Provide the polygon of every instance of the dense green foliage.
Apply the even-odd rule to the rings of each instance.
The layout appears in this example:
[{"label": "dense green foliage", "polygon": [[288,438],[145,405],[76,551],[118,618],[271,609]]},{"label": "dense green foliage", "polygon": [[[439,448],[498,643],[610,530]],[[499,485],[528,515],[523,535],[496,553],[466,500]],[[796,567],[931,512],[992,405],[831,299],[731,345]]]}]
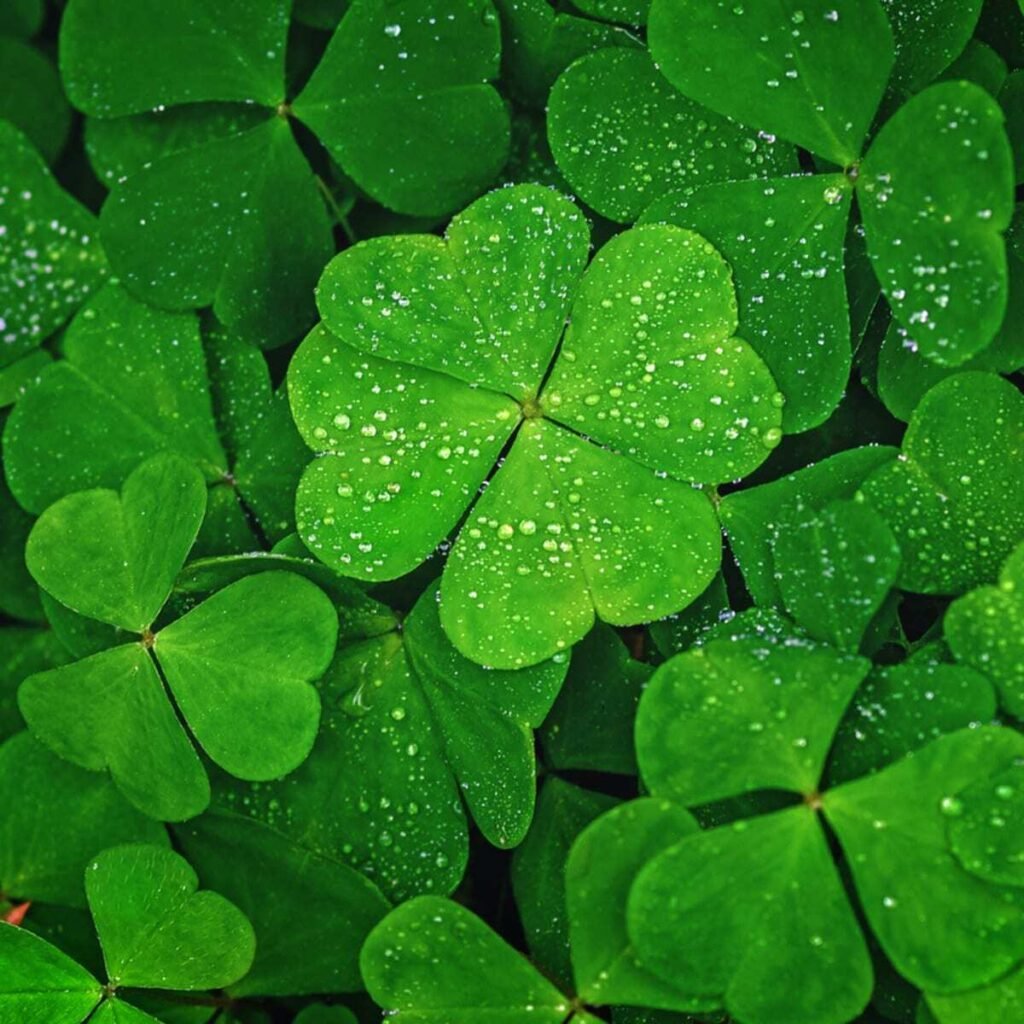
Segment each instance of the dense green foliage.
[{"label": "dense green foliage", "polygon": [[1024,206],[1024,0],[23,0],[2,0],[0,37],[0,1024],[728,1024],[1024,1024]]}]

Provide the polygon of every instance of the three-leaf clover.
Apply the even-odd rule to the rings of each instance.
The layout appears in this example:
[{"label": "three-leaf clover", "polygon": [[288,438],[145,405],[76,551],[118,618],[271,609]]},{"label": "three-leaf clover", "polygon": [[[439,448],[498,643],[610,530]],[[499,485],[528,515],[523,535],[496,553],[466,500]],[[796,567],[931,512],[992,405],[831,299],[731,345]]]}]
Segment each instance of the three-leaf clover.
[{"label": "three-leaf clover", "polygon": [[[963,729],[937,739],[874,774],[822,792],[821,779],[836,727],[869,666],[865,661],[792,636],[717,639],[670,660],[656,673],[641,702],[637,723],[637,749],[641,772],[650,793],[689,807],[768,790],[784,790],[796,796],[793,806],[692,834],[652,858],[637,874],[629,895],[626,927],[640,965],[678,991],[717,1002],[744,1024],[773,1024],[781,1019],[818,1024],[846,1022],[862,1010],[871,992],[872,972],[867,947],[829,849],[819,814],[836,834],[867,921],[886,955],[904,977],[927,992],[956,992],[991,982],[1024,957],[1024,892],[964,860],[947,834],[948,823],[962,812],[960,793],[991,784],[1023,756],[1024,742],[1014,730],[994,726]],[[944,892],[940,906],[932,896]]]},{"label": "three-leaf clover", "polygon": [[91,770],[109,769],[116,784],[135,806],[161,820],[182,820],[201,812],[210,799],[206,773],[178,714],[207,755],[226,771],[248,779],[273,779],[296,768],[311,750],[320,720],[320,699],[312,684],[331,663],[337,632],[337,615],[329,599],[312,583],[291,573],[262,574],[229,585],[167,626],[157,621],[202,523],[207,492],[200,472],[179,457],[166,453],[147,460],[128,477],[121,492],[102,489],[73,493],[48,508],[34,526],[27,545],[27,565],[42,589],[73,612],[137,635],[135,641],[108,648],[64,667],[30,676],[19,688],[19,706],[34,735],[63,757]]},{"label": "three-leaf clover", "polygon": [[[294,97],[284,79],[290,2],[279,0],[255,5],[235,2],[213,8],[200,0],[168,5],[157,0],[72,0],[61,23],[61,68],[68,95],[79,110],[98,118],[117,118],[180,105],[204,103],[169,154],[117,184],[101,213],[102,235],[114,270],[130,290],[150,302],[175,310],[212,304],[220,320],[263,347],[287,342],[310,324],[312,285],[333,248],[328,210],[292,127],[293,118],[312,131],[348,176],[375,199],[403,213],[444,215],[491,184],[508,155],[508,114],[489,80],[498,72],[501,36],[493,8],[466,0],[403,0],[385,10],[370,0],[357,0],[348,8],[311,77]],[[263,116],[255,123],[249,114],[233,119],[225,104],[255,106]]]},{"label": "three-leaf clover", "polygon": [[105,986],[63,952],[24,929],[0,922],[0,1023],[19,1024],[27,1019],[54,1024],[82,1024],[85,1020],[107,1024],[143,1024],[156,1020],[119,998],[120,988],[192,991],[224,987],[244,975],[254,959],[255,941],[250,923],[236,906],[214,891],[198,890],[198,877],[183,857],[166,848],[141,844],[111,847],[95,858],[85,870],[85,892],[100,943],[108,981]]},{"label": "three-leaf clover", "polygon": [[718,525],[708,496],[690,486],[736,479],[759,465],[779,442],[782,396],[751,347],[735,336],[736,310],[728,266],[708,243],[693,233],[667,226],[642,227],[620,234],[585,268],[589,240],[582,216],[568,200],[539,186],[516,186],[484,196],[451,223],[444,239],[416,235],[370,240],[336,257],[325,272],[317,295],[324,321],[299,348],[289,369],[289,393],[298,430],[318,456],[306,470],[295,498],[298,529],[310,551],[345,574],[369,580],[397,578],[420,563],[465,518],[441,580],[441,621],[456,647],[473,660],[503,668],[535,664],[586,635],[596,617],[615,624],[633,624],[675,612],[701,593],[719,566]]}]

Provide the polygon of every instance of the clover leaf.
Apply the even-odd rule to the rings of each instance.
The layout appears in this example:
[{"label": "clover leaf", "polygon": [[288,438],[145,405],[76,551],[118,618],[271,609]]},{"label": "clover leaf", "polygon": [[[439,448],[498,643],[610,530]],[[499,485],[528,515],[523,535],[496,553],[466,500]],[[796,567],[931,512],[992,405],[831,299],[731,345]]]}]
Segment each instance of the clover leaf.
[{"label": "clover leaf", "polygon": [[66,143],[71,121],[70,111],[54,64],[36,48],[20,40],[0,35],[0,120],[9,121],[26,134],[47,162],[53,164]]},{"label": "clover leaf", "polygon": [[210,798],[205,771],[168,698],[168,692],[204,752],[227,771],[252,779],[274,778],[295,769],[311,750],[319,722],[320,701],[311,683],[329,666],[337,631],[337,614],[321,590],[294,574],[277,573],[238,580],[165,627],[155,623],[199,529],[205,506],[205,488],[199,471],[175,455],[157,455],[130,474],[121,493],[98,489],[69,495],[48,508],[34,526],[28,545],[30,570],[43,588],[74,612],[139,634],[139,641],[112,647],[70,665],[28,677],[19,689],[19,705],[34,734],[61,756],[91,770],[109,769],[117,785],[140,810],[164,820],[187,819],[203,809]]},{"label": "clover leaf", "polygon": [[809,175],[709,185],[672,193],[653,203],[640,218],[642,223],[673,223],[699,232],[715,245],[732,266],[739,307],[739,333],[767,364],[786,399],[782,426],[787,433],[801,432],[822,423],[836,407],[847,384],[851,362],[850,317],[843,274],[844,240],[852,197],[850,182],[842,175]]},{"label": "clover leaf", "polygon": [[582,198],[601,214],[621,222],[633,222],[649,203],[676,189],[796,170],[791,149],[771,142],[679,94],[659,72],[649,54],[642,50],[616,47],[599,50],[576,61],[559,78],[551,92],[548,110],[548,137],[556,163]]},{"label": "clover leaf", "polygon": [[[1013,217],[1013,162],[998,105],[983,89],[963,81],[937,84],[909,101],[883,126],[860,167],[858,190],[870,257],[893,310],[929,358],[942,365],[959,365],[991,343],[1004,319],[1007,297],[1005,246],[1001,237]],[[967,178],[975,184],[967,193],[958,186]]]},{"label": "clover leaf", "polygon": [[900,549],[891,530],[876,512],[864,502],[831,502],[818,514],[776,535],[773,550],[777,580],[786,607],[795,621],[814,638],[830,643],[838,649],[852,653],[857,651],[871,622],[895,583],[900,567]]},{"label": "clover leaf", "polygon": [[[383,15],[370,0],[358,0],[349,7],[313,74],[295,97],[284,80],[290,3],[278,0],[255,9],[239,3],[214,10],[192,1],[172,9],[158,2],[112,4],[73,0],[61,24],[61,70],[71,100],[82,111],[98,118],[115,118],[183,104],[213,103],[213,107],[196,115],[184,145],[116,185],[101,214],[103,236],[115,271],[134,294],[172,310],[212,305],[220,319],[248,339],[265,346],[281,345],[310,324],[309,291],[332,248],[330,219],[317,180],[298,145],[291,119],[310,127],[346,173],[378,200],[403,212],[436,215],[450,212],[492,182],[508,152],[508,117],[496,91],[486,82],[498,72],[500,41],[496,15],[464,0],[451,0],[439,8],[408,0]],[[224,103],[256,105],[263,114],[260,122],[225,131]],[[384,126],[401,123],[401,133]]]},{"label": "clover leaf", "polygon": [[[683,93],[716,111],[790,140],[842,167],[851,164],[857,157],[881,99],[893,64],[893,38],[884,10],[876,0],[840,3],[786,0],[780,7],[715,0],[653,0],[647,26],[652,55],[670,82]],[[702,60],[692,60],[693,52],[703,52]]]},{"label": "clover leaf", "polygon": [[372,998],[385,1009],[389,1017],[404,1024],[466,1024],[483,1019],[497,1022],[535,1020],[543,1024],[585,1024],[587,1015],[574,1015],[571,1002],[522,957],[473,914],[458,904],[435,896],[420,896],[397,907],[370,933],[361,956],[362,973]]},{"label": "clover leaf", "polygon": [[[318,296],[326,324],[304,341],[290,367],[289,392],[299,432],[319,456],[304,473],[295,501],[300,533],[312,552],[342,572],[368,579],[393,579],[415,566],[456,526],[507,445],[507,453],[458,536],[442,580],[442,622],[456,646],[468,656],[503,669],[536,663],[584,636],[597,616],[620,625],[677,611],[702,591],[718,566],[718,535],[710,503],[689,482],[712,483],[741,476],[763,461],[780,439],[781,402],[768,370],[746,343],[734,337],[735,307],[727,266],[700,236],[664,225],[633,229],[608,244],[581,278],[587,239],[576,208],[550,190],[520,186],[488,195],[453,221],[446,241],[420,236],[366,242],[337,257],[325,273]],[[404,511],[423,489],[437,502],[434,516]],[[572,323],[558,343],[571,306]]]},{"label": "clover leaf", "polygon": [[[836,727],[867,668],[866,662],[790,636],[716,639],[668,661],[656,674],[642,699],[637,722],[638,760],[651,793],[690,806],[775,788],[799,795],[803,803],[687,836],[649,861],[637,874],[629,896],[627,928],[640,964],[684,993],[717,1000],[744,1024],[785,1019],[818,1023],[849,1021],[866,1005],[871,989],[871,966],[866,946],[816,816],[821,813],[837,835],[867,920],[886,954],[903,976],[926,991],[955,992],[994,980],[1024,954],[1019,890],[981,877],[964,867],[946,835],[948,821],[960,813],[957,793],[998,778],[1024,751],[1019,734],[999,726],[964,729],[945,735],[874,774],[821,792],[820,781]],[[938,889],[950,895],[939,912],[930,897]],[[989,938],[983,945],[974,940],[980,928]],[[777,985],[779,977],[795,979],[793,985]]]},{"label": "clover leaf", "polygon": [[218,805],[251,815],[283,831],[316,852],[341,857],[397,900],[421,891],[450,891],[462,876],[467,853],[467,826],[460,796],[488,841],[502,847],[515,846],[526,834],[533,812],[536,778],[532,730],[542,723],[564,679],[568,659],[563,655],[542,664],[514,671],[486,670],[457,652],[440,626],[436,587],[429,587],[401,623],[392,614],[390,624],[380,616],[374,632],[340,650],[321,685],[325,719],[307,763],[285,781],[255,788],[233,785],[218,798]]},{"label": "clover leaf", "polygon": [[104,986],[63,952],[24,929],[0,922],[0,1022],[22,1021],[27,1002],[35,1020],[66,1024],[97,1020],[119,1024],[142,1024],[156,1019],[120,1000],[118,988],[194,990],[225,987],[245,973],[255,956],[252,927],[238,908],[214,891],[198,890],[198,879],[184,858],[166,848],[142,844],[113,846],[96,857],[85,870],[86,893],[102,952],[108,982]]},{"label": "clover leaf", "polygon": [[97,240],[97,224],[92,214],[61,189],[26,136],[8,122],[0,120],[0,214],[3,241],[0,258],[0,369],[29,353],[67,320],[99,285],[106,271],[106,262]]},{"label": "clover leaf", "polygon": [[1024,399],[1011,384],[992,373],[966,372],[944,379],[927,393],[913,414],[898,459],[875,470],[864,482],[863,492],[892,529],[904,556],[898,584],[907,590],[925,593],[956,594],[995,577],[999,566],[1024,535],[1024,479],[1017,470],[1024,433]]},{"label": "clover leaf", "polygon": [[83,874],[87,863],[103,849],[132,841],[166,846],[166,830],[131,807],[108,778],[82,769],[52,755],[24,731],[8,739],[0,748],[0,800],[5,808],[3,827],[0,831],[0,892],[19,900],[41,901],[76,907],[85,905]]},{"label": "clover leaf", "polygon": [[1020,543],[1013,551],[1000,572],[998,584],[981,586],[954,601],[946,613],[944,626],[947,643],[958,661],[988,676],[998,691],[1001,705],[1016,718],[1024,717],[1024,565],[1024,543]]}]

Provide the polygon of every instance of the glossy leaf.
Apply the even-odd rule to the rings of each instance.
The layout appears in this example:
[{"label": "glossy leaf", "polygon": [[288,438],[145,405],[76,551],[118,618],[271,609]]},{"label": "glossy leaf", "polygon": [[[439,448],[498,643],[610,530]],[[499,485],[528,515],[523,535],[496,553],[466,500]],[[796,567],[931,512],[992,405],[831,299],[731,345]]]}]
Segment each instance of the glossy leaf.
[{"label": "glossy leaf", "polygon": [[[1013,162],[999,106],[982,88],[966,82],[938,83],[908,102],[880,131],[860,169],[858,193],[871,261],[894,314],[911,333],[925,356],[941,365],[958,366],[990,344],[1002,323],[1007,305],[1007,268],[1003,234],[1013,215]],[[960,188],[964,179],[973,182],[970,190]]]},{"label": "glossy leaf", "polygon": [[1024,434],[1024,399],[1011,384],[992,374],[971,372],[954,375],[936,385],[918,405],[904,438],[901,457],[874,471],[863,484],[864,493],[890,526],[904,555],[899,583],[904,589],[924,593],[956,594],[995,577],[999,567],[1024,534],[1024,478],[1018,471]]},{"label": "glossy leaf", "polygon": [[[458,904],[437,897],[421,896],[394,909],[371,933],[361,955],[361,968],[371,996],[397,1021],[409,1024],[464,1024],[485,1019],[501,1024],[522,1021],[526,1015],[540,1024],[562,1024],[570,1010],[569,1001],[513,949],[470,912]],[[474,969],[468,973],[464,966],[471,963]]]},{"label": "glossy leaf", "polygon": [[796,168],[791,151],[679,94],[662,76],[645,51],[619,47],[602,49],[575,62],[560,76],[551,92],[548,109],[548,137],[557,165],[581,198],[600,213],[616,221],[633,222],[649,204],[675,189],[769,175]]},{"label": "glossy leaf", "polygon": [[370,0],[353,0],[314,74],[293,103],[294,114],[316,132],[332,155],[358,184],[383,205],[403,213],[436,216],[452,212],[491,184],[508,156],[509,118],[495,89],[487,82],[499,72],[500,34],[497,15],[488,1],[484,6],[464,0],[446,0],[440,5],[428,5],[419,0],[399,0],[385,12]]},{"label": "glossy leaf", "polygon": [[825,421],[838,404],[848,380],[851,359],[849,315],[844,277],[844,239],[852,201],[852,188],[842,175],[815,175],[710,185],[682,193],[672,193],[654,204],[642,215],[641,222],[666,222],[697,231],[719,249],[732,268],[738,303],[738,334],[763,358],[785,399],[782,426],[787,433],[804,431]]},{"label": "glossy leaf", "polygon": [[[730,0],[653,0],[647,26],[652,55],[670,82],[684,94],[725,115],[794,142],[842,167],[855,161],[883,94],[893,61],[893,38],[883,7],[875,0],[787,0],[777,5],[734,3]],[[702,60],[693,60],[693,52],[702,52]]]},{"label": "glossy leaf", "polygon": [[0,84],[3,90],[0,100],[0,119],[9,121],[26,134],[48,163],[53,163],[63,148],[70,128],[71,116],[56,69],[51,61],[37,49],[14,38],[0,36]]},{"label": "glossy leaf", "polygon": [[776,536],[773,551],[777,580],[785,605],[794,619],[813,637],[850,653],[856,653],[872,619],[879,610],[899,574],[900,550],[891,530],[871,507],[862,502],[831,502],[819,514]]}]

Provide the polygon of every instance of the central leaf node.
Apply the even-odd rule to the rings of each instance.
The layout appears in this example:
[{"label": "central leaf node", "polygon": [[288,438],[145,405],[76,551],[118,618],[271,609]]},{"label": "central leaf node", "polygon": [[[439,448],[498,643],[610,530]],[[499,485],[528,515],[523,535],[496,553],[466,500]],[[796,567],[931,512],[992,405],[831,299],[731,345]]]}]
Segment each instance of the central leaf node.
[{"label": "central leaf node", "polygon": [[524,419],[535,419],[544,417],[544,411],[538,397],[532,396],[528,396],[519,403],[521,408]]}]

